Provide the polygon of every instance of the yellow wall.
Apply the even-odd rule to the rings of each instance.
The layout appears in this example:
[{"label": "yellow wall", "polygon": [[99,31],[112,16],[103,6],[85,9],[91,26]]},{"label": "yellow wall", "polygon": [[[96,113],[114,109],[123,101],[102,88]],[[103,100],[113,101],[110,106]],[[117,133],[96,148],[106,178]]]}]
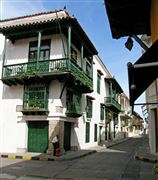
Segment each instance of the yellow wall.
[{"label": "yellow wall", "polygon": [[158,38],[158,0],[151,0],[151,19],[150,17],[151,25],[151,35],[152,43],[154,43]]}]

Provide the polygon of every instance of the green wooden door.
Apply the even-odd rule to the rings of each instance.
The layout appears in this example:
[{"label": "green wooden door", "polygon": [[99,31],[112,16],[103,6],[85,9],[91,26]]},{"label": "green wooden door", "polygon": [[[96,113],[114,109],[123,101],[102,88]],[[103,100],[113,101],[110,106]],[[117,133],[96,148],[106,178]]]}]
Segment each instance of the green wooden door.
[{"label": "green wooden door", "polygon": [[70,149],[71,143],[71,123],[67,122],[64,122],[64,147],[65,151],[71,150]]},{"label": "green wooden door", "polygon": [[46,151],[48,147],[48,122],[46,121],[30,121],[28,124],[28,152],[39,152],[43,153],[46,152]]}]

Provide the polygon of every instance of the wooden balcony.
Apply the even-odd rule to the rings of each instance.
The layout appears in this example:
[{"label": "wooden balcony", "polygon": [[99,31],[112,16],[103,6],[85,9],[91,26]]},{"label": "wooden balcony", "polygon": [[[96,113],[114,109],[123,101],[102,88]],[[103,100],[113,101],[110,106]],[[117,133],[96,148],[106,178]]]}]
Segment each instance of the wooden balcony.
[{"label": "wooden balcony", "polygon": [[77,104],[73,103],[69,103],[71,104],[68,104],[66,114],[68,117],[72,117],[76,118],[81,116],[82,114],[81,110],[81,106]]},{"label": "wooden balcony", "polygon": [[47,87],[42,86],[44,87],[40,87],[34,88],[34,87],[27,89],[25,89],[24,94],[23,104],[23,108],[22,113],[25,115],[48,115],[49,111],[48,110],[48,91]]},{"label": "wooden balcony", "polygon": [[121,112],[121,105],[112,97],[105,97],[105,103],[107,107],[108,107],[113,111],[117,112]]},{"label": "wooden balcony", "polygon": [[22,84],[32,83],[33,82],[50,81],[53,79],[66,79],[66,77],[71,78],[71,85],[77,86],[80,90],[81,92],[85,93],[92,92],[93,88],[93,84],[92,80],[73,60],[65,59],[56,59],[54,60],[49,60],[39,61],[35,62],[35,61],[31,62],[16,64],[8,65],[4,65],[3,68],[3,72],[2,79],[3,83],[9,85],[9,86],[13,85]]}]

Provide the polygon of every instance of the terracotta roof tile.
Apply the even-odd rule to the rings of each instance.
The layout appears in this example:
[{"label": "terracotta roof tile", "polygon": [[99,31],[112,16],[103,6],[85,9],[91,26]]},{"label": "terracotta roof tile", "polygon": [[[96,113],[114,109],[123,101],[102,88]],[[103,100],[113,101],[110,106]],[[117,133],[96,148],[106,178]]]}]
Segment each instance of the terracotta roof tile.
[{"label": "terracotta roof tile", "polygon": [[[70,18],[69,13],[68,15],[67,11],[63,10],[56,10],[54,11],[44,12],[36,14],[14,18],[2,20],[0,21],[0,25],[1,29],[4,28],[19,26],[23,26],[23,25],[43,23],[49,22],[53,20],[65,18]],[[72,16],[71,18],[73,18]]]}]

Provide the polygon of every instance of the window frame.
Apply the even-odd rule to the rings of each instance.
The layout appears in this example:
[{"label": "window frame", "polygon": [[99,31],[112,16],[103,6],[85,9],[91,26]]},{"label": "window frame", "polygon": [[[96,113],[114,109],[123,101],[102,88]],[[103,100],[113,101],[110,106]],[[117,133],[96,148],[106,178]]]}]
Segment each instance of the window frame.
[{"label": "window frame", "polygon": [[[50,58],[51,43],[51,39],[43,39],[45,40],[41,40],[40,55],[40,59],[39,59],[40,61],[45,60],[49,60]],[[30,40],[29,45],[28,60],[29,62],[36,61],[37,61],[37,57],[38,45],[38,41],[31,41]],[[43,58],[41,58],[41,54],[43,51],[45,55],[44,55],[45,57]],[[30,58],[32,52],[33,53],[35,54],[32,56],[36,56],[34,58]],[[48,55],[46,56],[46,52],[48,52]]]},{"label": "window frame", "polygon": [[92,118],[93,116],[93,101],[89,98],[87,96],[87,109],[86,107],[87,111],[86,112],[87,118]]},{"label": "window frame", "polygon": [[105,106],[101,104],[100,105],[100,119],[101,121],[105,120]]},{"label": "window frame", "polygon": [[97,74],[97,93],[100,94],[101,90],[101,76],[99,72]]},{"label": "window frame", "polygon": [[90,142],[90,122],[86,122],[86,124],[85,128],[86,126],[85,131],[86,129],[85,136],[85,142],[88,143]]}]

